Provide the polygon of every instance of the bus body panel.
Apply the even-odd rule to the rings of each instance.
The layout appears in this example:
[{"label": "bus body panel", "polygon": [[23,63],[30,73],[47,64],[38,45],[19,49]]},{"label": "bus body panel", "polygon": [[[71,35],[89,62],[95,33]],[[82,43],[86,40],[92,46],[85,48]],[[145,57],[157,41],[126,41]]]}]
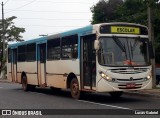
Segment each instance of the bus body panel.
[{"label": "bus body panel", "polygon": [[79,64],[79,59],[75,59],[71,60],[61,60],[47,61],[46,64],[47,69],[46,67],[47,72],[46,70],[47,76],[47,85],[50,86],[56,87],[59,88],[66,88],[67,76],[68,75],[71,73],[76,74],[74,75],[78,76],[80,75]]},{"label": "bus body panel", "polygon": [[10,81],[12,81],[11,72],[11,63],[7,63],[7,79]]},{"label": "bus body panel", "polygon": [[29,84],[38,85],[37,74],[37,62],[21,62],[17,63],[17,65],[18,69],[17,67],[18,77],[18,82],[21,83],[21,77],[23,71],[27,76],[28,85]]}]

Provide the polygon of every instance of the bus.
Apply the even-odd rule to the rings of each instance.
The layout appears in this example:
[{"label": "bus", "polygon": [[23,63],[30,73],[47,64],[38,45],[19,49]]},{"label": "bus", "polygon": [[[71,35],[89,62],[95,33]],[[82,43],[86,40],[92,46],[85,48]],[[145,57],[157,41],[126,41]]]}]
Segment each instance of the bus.
[{"label": "bus", "polygon": [[113,97],[120,97],[124,91],[130,91],[146,89],[152,89],[152,74],[151,57],[150,44],[148,35],[148,31],[147,27],[139,24],[120,22],[114,22],[112,23],[104,23],[92,25],[48,36],[21,42],[9,45],[8,46],[7,73],[7,77],[10,81],[22,84],[23,91],[33,90],[36,86],[41,87],[49,87],[53,89],[69,89],[72,97],[78,99],[86,92],[105,93],[109,93]]}]

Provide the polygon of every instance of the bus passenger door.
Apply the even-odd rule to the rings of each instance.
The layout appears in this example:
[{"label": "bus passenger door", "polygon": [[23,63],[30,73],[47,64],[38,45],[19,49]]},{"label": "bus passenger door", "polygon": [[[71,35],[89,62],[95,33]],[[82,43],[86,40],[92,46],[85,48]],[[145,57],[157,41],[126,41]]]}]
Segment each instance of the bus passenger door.
[{"label": "bus passenger door", "polygon": [[82,88],[85,89],[95,90],[96,84],[96,55],[95,51],[96,52],[94,48],[94,40],[96,39],[96,35],[89,35],[87,36],[83,36],[81,40],[81,78],[82,76],[81,80]]},{"label": "bus passenger door", "polygon": [[45,87],[46,85],[46,43],[42,43],[44,44],[39,44],[38,47],[38,78],[39,84],[41,87]]},{"label": "bus passenger door", "polygon": [[12,56],[11,67],[11,71],[12,81],[17,82],[18,82],[17,79],[17,49],[12,49]]}]

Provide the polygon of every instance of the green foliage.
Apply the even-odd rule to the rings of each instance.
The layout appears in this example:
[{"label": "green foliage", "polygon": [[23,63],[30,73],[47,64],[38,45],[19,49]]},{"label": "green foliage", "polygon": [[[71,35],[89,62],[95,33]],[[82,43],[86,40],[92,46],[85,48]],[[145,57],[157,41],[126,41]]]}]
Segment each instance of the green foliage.
[{"label": "green foliage", "polygon": [[112,21],[116,19],[116,8],[122,4],[123,2],[123,0],[111,0],[107,1],[103,0],[100,0],[97,4],[91,7],[91,12],[93,13],[92,18],[92,19],[91,23],[94,24],[101,23],[109,21]]},{"label": "green foliage", "polygon": [[121,6],[117,7],[116,12],[116,14],[117,18],[115,20],[119,22],[119,21],[122,22],[129,22],[142,24],[147,25],[147,10],[146,12],[147,7],[144,3],[143,0],[126,0]]},{"label": "green foliage", "polygon": [[[18,17],[13,16],[12,17],[6,18],[4,21],[5,30],[4,34],[6,42],[15,41],[20,42],[18,41],[23,41],[23,39],[21,38],[23,38],[20,34],[25,32],[25,29],[24,28],[20,28],[15,26],[13,20],[17,18]],[[0,30],[0,35],[1,37],[3,33],[2,30],[2,20],[0,20],[0,25],[1,23],[0,27],[1,25]]]},{"label": "green foliage", "polygon": [[14,16],[13,16],[5,19],[4,20],[4,30],[3,32],[2,24],[2,20],[0,20],[0,71],[3,70],[7,69],[6,68],[5,66],[6,60],[6,56],[4,56],[6,55],[2,56],[2,48],[3,44],[2,37],[3,35],[5,40],[5,45],[9,44],[8,43],[8,42],[15,41],[20,42],[18,41],[23,41],[22,37],[23,38],[20,34],[25,32],[25,29],[24,28],[16,27],[14,24],[13,20],[17,18]]}]

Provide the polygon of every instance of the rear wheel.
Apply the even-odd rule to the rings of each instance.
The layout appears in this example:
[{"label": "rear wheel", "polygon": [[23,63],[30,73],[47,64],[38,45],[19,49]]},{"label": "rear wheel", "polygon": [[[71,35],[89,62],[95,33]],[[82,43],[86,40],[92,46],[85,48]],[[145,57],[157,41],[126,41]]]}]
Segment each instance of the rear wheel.
[{"label": "rear wheel", "polygon": [[29,86],[27,82],[27,78],[28,77],[24,76],[22,78],[22,87],[24,91],[28,91],[29,90]]},{"label": "rear wheel", "polygon": [[25,76],[23,76],[22,79],[22,87],[24,91],[26,91],[31,90],[31,91],[35,89],[36,86],[34,85],[29,85],[27,81],[27,77]]},{"label": "rear wheel", "polygon": [[118,91],[116,92],[110,92],[111,97],[115,98],[119,98],[123,93],[122,91]]},{"label": "rear wheel", "polygon": [[70,85],[71,93],[72,98],[76,99],[80,99],[80,93],[78,81],[76,78],[73,78],[71,81]]}]

